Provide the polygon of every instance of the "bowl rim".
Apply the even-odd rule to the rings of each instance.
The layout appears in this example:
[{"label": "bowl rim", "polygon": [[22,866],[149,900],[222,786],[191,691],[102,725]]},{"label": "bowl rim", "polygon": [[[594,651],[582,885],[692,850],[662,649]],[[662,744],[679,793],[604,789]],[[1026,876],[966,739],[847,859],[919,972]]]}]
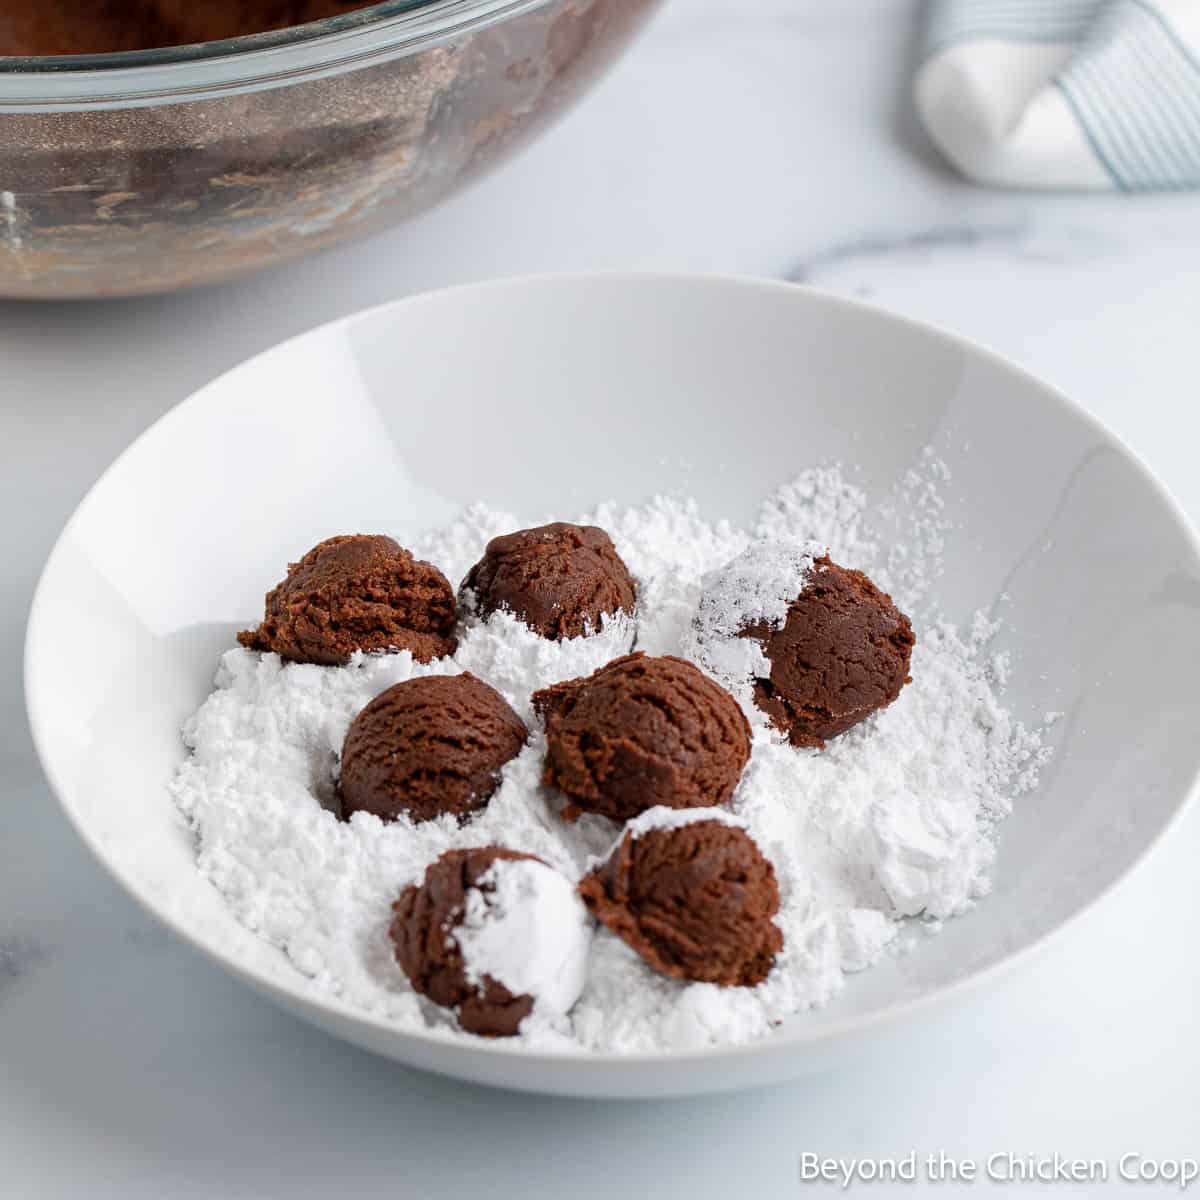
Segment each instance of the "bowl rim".
[{"label": "bowl rim", "polygon": [[0,114],[124,108],[176,103],[283,86],[333,75],[420,52],[550,4],[555,0],[384,0],[369,7],[288,28],[234,38],[153,49],[75,56],[0,56]]},{"label": "bowl rim", "polygon": [[84,844],[126,893],[185,942],[251,986],[281,1000],[292,1012],[308,1008],[426,1048],[439,1046],[494,1059],[511,1058],[548,1067],[565,1065],[596,1075],[596,1083],[616,1069],[661,1065],[695,1067],[732,1058],[745,1060],[841,1042],[894,1029],[1005,976],[1031,962],[1099,908],[1153,856],[1200,794],[1200,744],[1189,782],[1171,813],[1135,859],[1059,924],[987,966],[920,995],[815,1028],[791,1028],[750,1042],[692,1050],[619,1053],[532,1050],[496,1038],[451,1042],[438,1032],[405,1030],[380,1017],[364,1013],[334,997],[304,988],[299,971],[295,988],[223,956],[201,942],[168,911],[152,901],[109,860],[104,849],[75,818],[64,783],[54,770],[48,721],[43,714],[35,648],[48,575],[91,498],[144,440],[183,411],[202,404],[207,392],[250,363],[281,352],[303,339],[331,333],[389,310],[460,292],[528,288],[589,286],[598,282],[631,286],[666,284],[803,294],[816,303],[847,311],[948,344],[1009,374],[1078,421],[1126,457],[1174,521],[1192,554],[1192,566],[1200,572],[1200,531],[1167,487],[1126,441],[1064,393],[1006,357],[971,339],[873,303],[787,280],[728,274],[615,270],[565,273],[535,273],[430,289],[383,302],[321,324],[275,344],[214,377],[153,422],[121,452],[84,495],[53,545],[33,594],[25,637],[23,671],[26,710],[34,746],[51,791]]}]

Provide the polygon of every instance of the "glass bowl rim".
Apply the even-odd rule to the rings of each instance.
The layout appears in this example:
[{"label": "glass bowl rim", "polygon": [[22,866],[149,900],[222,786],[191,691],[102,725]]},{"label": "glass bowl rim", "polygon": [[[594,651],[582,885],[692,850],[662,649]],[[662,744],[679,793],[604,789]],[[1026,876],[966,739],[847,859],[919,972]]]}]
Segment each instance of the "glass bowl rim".
[{"label": "glass bowl rim", "polygon": [[31,57],[0,56],[0,114],[146,106],[277,87],[359,68],[423,50],[548,4],[553,0],[384,0],[369,7],[276,31],[189,45],[91,55]]}]

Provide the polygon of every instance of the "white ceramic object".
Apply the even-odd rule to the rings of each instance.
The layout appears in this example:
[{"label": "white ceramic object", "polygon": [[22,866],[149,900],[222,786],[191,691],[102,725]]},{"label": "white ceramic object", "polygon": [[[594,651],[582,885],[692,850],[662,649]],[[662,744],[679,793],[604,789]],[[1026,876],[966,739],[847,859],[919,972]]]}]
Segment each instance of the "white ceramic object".
[{"label": "white ceramic object", "polygon": [[[164,417],[116,462],[76,511],[49,559],[33,605],[25,655],[31,727],[49,779],[80,834],[117,880],[172,929],[290,1011],[345,1039],[409,1064],[484,1083],[572,1095],[665,1095],[756,1085],[828,1067],[1022,957],[1102,895],[1141,858],[1184,806],[1199,765],[1200,550],[1187,522],[1160,486],[1114,437],[1051,389],[981,349],[875,309],[789,285],[722,279],[602,276],[503,281],[414,297],[322,327],[235,368]],[[503,1042],[464,1045],[398,1031],[313,992],[281,954],[243,930],[194,868],[191,841],[164,788],[184,753],[178,729],[209,691],[218,654],[261,610],[262,593],[288,559],[331,532],[386,529],[402,539],[480,499],[531,518],[676,490],[699,496],[708,515],[748,519],[764,494],[809,464],[852,463],[869,497],[883,498],[929,445],[950,465],[951,530],[938,597],[951,616],[992,608],[1008,622],[1000,642],[1015,658],[1009,705],[1036,724],[1047,709],[1062,710],[1053,762],[1004,827],[994,895],[916,950],[856,977],[833,1005],[792,1019],[762,1043],[707,1052],[618,1058],[529,1054]]]}]

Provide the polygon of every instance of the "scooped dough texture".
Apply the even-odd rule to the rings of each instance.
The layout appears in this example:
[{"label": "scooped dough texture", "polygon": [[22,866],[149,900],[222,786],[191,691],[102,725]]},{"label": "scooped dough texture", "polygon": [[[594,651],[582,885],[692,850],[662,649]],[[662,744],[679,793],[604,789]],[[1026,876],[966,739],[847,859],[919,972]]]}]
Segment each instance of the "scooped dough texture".
[{"label": "scooped dough texture", "polygon": [[459,1026],[465,1031],[489,1037],[513,1036],[534,1007],[533,996],[515,995],[495,979],[486,975],[475,984],[468,979],[463,954],[452,932],[463,920],[470,888],[488,888],[482,879],[497,860],[538,859],[534,856],[496,847],[449,850],[427,868],[421,885],[409,885],[393,906],[393,918],[389,931],[396,959],[417,992],[457,1014]]},{"label": "scooped dough texture", "polygon": [[822,748],[826,739],[839,735],[877,710],[894,702],[910,679],[908,669],[915,640],[909,620],[861,571],[842,568],[825,556],[816,560],[802,593],[791,603],[782,627],[775,629],[761,623],[747,627],[742,635],[759,641],[771,666],[769,678],[754,680],[754,700],[795,746]]},{"label": "scooped dough texture", "polygon": [[780,906],[774,869],[745,830],[720,821],[699,819],[679,827],[627,832],[606,861],[581,880],[579,890],[586,904],[601,922],[625,941],[654,969],[669,976],[725,986],[753,986],[765,979],[784,940],[773,919]]},{"label": "scooped dough texture", "polygon": [[509,610],[540,635],[554,640],[577,637],[599,629],[603,618],[621,613],[632,615],[636,601],[636,584],[606,532],[598,527],[555,523],[491,539],[481,560],[473,566],[462,583],[462,592],[473,594],[478,612],[485,616],[497,610]]},{"label": "scooped dough texture", "polygon": [[558,684],[534,694],[534,707],[545,721],[548,743],[544,781],[562,791],[574,808],[622,821],[658,805],[674,808],[713,806],[728,801],[750,755],[750,728],[736,700],[690,662],[670,656],[652,657],[637,653],[614,660],[588,677]]},{"label": "scooped dough texture", "polygon": [[519,753],[529,733],[525,725],[498,692],[468,672],[458,675],[417,677],[395,685],[372,700],[356,717],[346,737],[342,755],[340,787],[343,815],[365,810],[386,820],[405,815],[418,822],[447,814],[462,818],[485,806],[497,786],[501,767]]},{"label": "scooped dough texture", "polygon": [[331,538],[315,546],[298,562],[289,565],[286,578],[266,595],[264,622],[255,630],[240,633],[237,640],[248,649],[275,652],[287,660],[328,665],[343,665],[355,651],[409,650],[418,661],[425,662],[451,654],[455,648],[455,598],[449,583],[435,566],[419,560],[387,536],[351,535]]}]

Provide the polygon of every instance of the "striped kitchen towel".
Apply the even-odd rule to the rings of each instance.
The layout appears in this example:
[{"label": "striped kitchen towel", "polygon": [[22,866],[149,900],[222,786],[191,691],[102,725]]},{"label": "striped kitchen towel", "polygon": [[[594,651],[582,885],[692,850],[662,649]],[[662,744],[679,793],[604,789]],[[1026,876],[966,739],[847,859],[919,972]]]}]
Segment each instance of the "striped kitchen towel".
[{"label": "striped kitchen towel", "polygon": [[1200,187],[1200,0],[931,0],[926,51],[915,86],[918,109],[933,140],[965,175],[983,183],[1020,188],[1118,190],[1186,189]]}]

